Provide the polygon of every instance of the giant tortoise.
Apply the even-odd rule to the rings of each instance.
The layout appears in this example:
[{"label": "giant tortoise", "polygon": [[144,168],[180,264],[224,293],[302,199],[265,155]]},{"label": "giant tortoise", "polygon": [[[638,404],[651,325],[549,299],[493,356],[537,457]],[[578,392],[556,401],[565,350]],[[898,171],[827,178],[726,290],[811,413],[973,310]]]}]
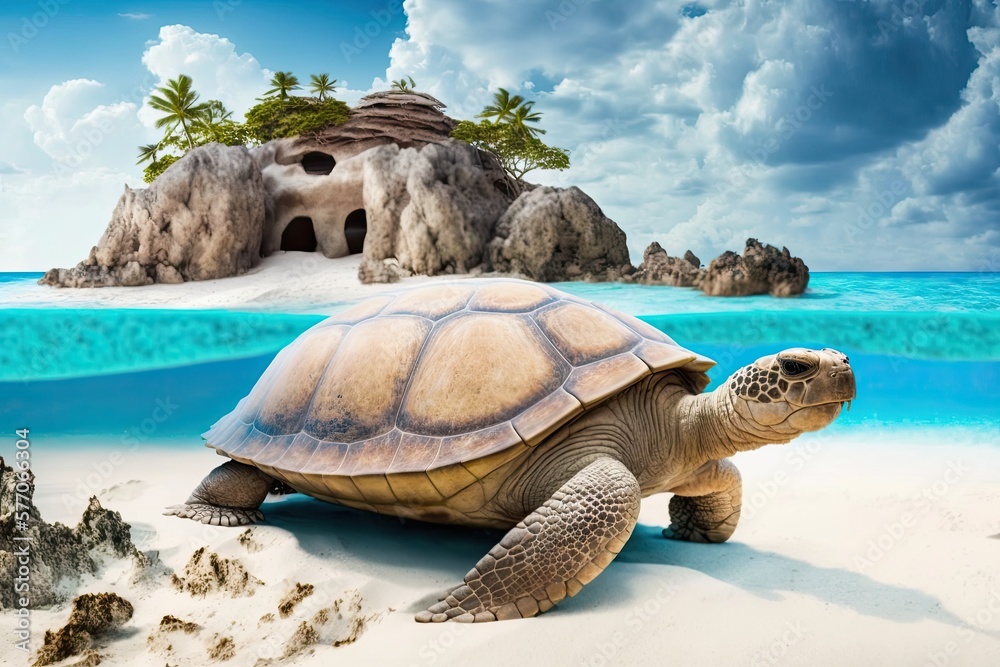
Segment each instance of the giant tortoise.
[{"label": "giant tortoise", "polygon": [[339,505],[426,521],[509,529],[504,538],[468,572],[462,585],[415,617],[419,621],[477,622],[530,617],[547,610],[594,579],[622,549],[636,524],[641,498],[660,492],[672,493],[666,538],[702,542],[724,542],[735,530],[741,507],[741,476],[727,457],[771,443],[782,443],[831,423],[856,393],[849,358],[835,350],[788,349],[740,369],[714,391],[703,393],[713,361],[681,347],[659,330],[635,318],[539,284],[497,278],[436,283],[392,295],[378,295],[307,330],[277,355],[248,396],[204,435],[208,446],[231,459],[211,472],[183,504],[168,508],[166,513],[216,525],[244,525],[264,518],[258,508],[270,491],[293,490]]}]

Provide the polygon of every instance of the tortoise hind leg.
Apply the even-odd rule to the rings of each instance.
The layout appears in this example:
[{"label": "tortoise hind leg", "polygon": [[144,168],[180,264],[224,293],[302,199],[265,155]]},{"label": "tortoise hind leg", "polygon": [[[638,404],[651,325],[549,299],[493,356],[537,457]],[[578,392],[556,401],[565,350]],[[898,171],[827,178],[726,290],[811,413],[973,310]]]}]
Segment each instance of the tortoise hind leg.
[{"label": "tortoise hind leg", "polygon": [[637,520],[640,502],[640,488],[633,474],[620,461],[604,458],[591,463],[568,481],[547,501],[507,533],[503,538],[465,577],[465,583],[441,601],[415,616],[418,622],[440,622],[452,619],[459,622],[478,622],[531,617],[547,610],[567,596],[572,596],[593,579],[612,561],[630,536]]},{"label": "tortoise hind leg", "polygon": [[165,508],[164,515],[173,515],[212,525],[235,526],[250,524],[263,519],[264,515],[258,509],[271,489],[275,487],[276,480],[252,466],[230,460],[216,468],[200,483],[185,503]]}]

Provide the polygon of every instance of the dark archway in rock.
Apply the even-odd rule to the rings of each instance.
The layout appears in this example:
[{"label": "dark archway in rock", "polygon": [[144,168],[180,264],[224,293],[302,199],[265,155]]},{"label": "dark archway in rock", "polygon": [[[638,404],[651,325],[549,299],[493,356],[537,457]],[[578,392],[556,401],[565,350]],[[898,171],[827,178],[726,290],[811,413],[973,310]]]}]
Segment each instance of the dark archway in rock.
[{"label": "dark archway in rock", "polygon": [[305,217],[298,217],[290,221],[282,233],[280,247],[281,250],[290,251],[297,251],[314,252],[317,248],[317,240],[311,218]]},{"label": "dark archway in rock", "polygon": [[314,151],[305,154],[301,160],[302,166],[306,173],[314,175],[326,175],[331,173],[336,164],[335,159],[330,155],[322,152]]},{"label": "dark archway in rock", "polygon": [[364,242],[367,230],[367,219],[365,209],[356,209],[349,214],[345,221],[345,234],[350,254],[357,254],[363,252],[364,246]]}]

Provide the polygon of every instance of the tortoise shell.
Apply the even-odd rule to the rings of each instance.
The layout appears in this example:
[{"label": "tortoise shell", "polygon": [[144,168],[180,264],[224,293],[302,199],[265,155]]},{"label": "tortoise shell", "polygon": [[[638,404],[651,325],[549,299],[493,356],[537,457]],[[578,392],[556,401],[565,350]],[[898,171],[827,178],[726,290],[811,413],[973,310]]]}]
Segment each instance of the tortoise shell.
[{"label": "tortoise shell", "polygon": [[493,279],[437,283],[395,294],[379,295],[311,327],[279,353],[247,396],[204,435],[208,446],[237,461],[253,465],[302,492],[324,499],[378,511],[378,506],[441,502],[528,450],[569,421],[650,374],[675,369],[687,373],[699,392],[709,383],[705,372],[714,362],[679,346],[662,332],[637,319],[536,283]]}]

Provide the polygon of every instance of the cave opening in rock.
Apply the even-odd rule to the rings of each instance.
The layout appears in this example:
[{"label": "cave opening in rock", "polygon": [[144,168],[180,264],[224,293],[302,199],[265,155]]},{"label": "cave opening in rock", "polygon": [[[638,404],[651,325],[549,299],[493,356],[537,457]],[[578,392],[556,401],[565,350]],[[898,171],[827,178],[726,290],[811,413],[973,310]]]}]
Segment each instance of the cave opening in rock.
[{"label": "cave opening in rock", "polygon": [[345,221],[345,234],[350,254],[357,254],[362,252],[364,247],[364,242],[367,230],[367,221],[365,209],[356,209],[349,214]]},{"label": "cave opening in rock", "polygon": [[280,247],[281,250],[288,251],[295,251],[314,252],[317,248],[317,240],[312,220],[308,217],[295,217],[286,227],[282,233]]},{"label": "cave opening in rock", "polygon": [[336,163],[334,158],[330,155],[322,152],[314,151],[305,154],[301,160],[301,164],[306,173],[314,175],[325,175],[331,173]]}]

